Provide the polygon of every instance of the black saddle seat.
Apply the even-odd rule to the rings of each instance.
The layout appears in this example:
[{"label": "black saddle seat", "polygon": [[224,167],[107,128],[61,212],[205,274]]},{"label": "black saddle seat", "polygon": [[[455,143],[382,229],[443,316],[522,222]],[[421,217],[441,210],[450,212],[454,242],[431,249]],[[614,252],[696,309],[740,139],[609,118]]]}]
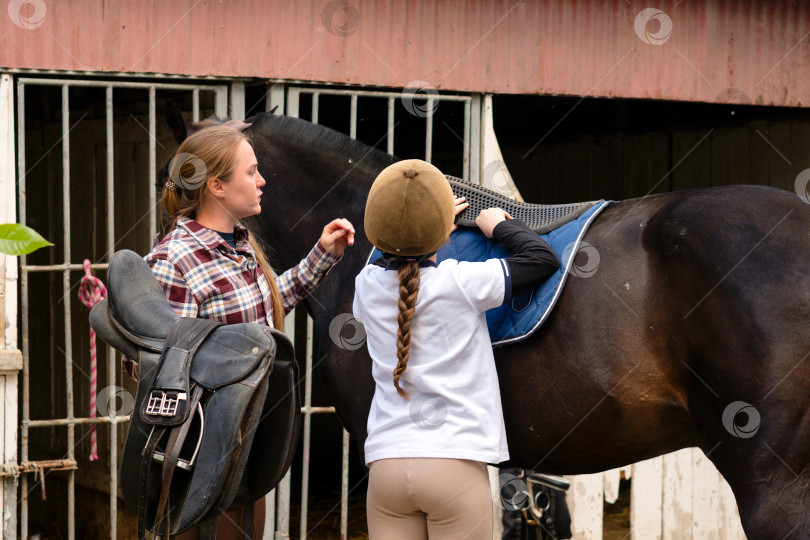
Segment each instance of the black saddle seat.
[{"label": "black saddle seat", "polygon": [[130,341],[138,346],[160,352],[171,328],[178,316],[168,302],[162,289],[151,271],[140,256],[133,252],[126,250],[115,253],[116,263],[113,271],[112,262],[108,278],[109,290],[116,293],[109,295],[109,307],[107,311],[116,323],[117,329]]}]

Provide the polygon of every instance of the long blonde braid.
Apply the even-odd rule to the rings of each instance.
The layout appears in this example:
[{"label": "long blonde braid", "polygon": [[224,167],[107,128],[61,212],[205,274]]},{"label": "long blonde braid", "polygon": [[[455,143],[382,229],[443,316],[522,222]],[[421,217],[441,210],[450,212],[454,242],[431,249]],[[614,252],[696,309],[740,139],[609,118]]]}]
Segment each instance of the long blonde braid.
[{"label": "long blonde braid", "polygon": [[398,270],[399,288],[397,346],[397,352],[398,362],[393,373],[394,386],[400,396],[407,398],[407,393],[400,387],[399,380],[406,369],[409,358],[409,353],[412,323],[414,315],[420,280],[419,267],[417,261],[406,261]]}]

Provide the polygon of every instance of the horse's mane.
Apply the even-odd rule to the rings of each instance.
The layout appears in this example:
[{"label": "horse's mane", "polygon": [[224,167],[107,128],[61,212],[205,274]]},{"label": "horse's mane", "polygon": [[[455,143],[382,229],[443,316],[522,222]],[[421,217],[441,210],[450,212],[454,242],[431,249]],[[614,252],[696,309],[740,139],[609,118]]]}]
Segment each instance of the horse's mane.
[{"label": "horse's mane", "polygon": [[320,153],[332,154],[358,162],[362,159],[364,163],[380,169],[395,162],[397,158],[330,128],[294,117],[275,115],[271,113],[261,113],[245,121],[252,123],[252,131],[263,132],[287,143],[304,148],[317,147]]}]

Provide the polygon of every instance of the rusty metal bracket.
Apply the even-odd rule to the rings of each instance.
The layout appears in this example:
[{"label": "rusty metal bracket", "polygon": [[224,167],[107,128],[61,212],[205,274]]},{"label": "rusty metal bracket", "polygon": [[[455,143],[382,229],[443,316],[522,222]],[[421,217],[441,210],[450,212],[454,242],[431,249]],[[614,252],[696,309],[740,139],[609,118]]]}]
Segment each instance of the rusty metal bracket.
[{"label": "rusty metal bracket", "polygon": [[4,464],[0,473],[0,477],[9,476],[18,477],[22,474],[33,473],[36,475],[40,475],[48,471],[57,470],[77,470],[78,466],[75,459],[60,459],[58,460],[24,461],[19,464]]},{"label": "rusty metal bracket", "polygon": [[41,482],[41,494],[42,500],[46,500],[46,494],[45,479],[48,472],[59,470],[78,470],[77,462],[73,459],[61,459],[59,460],[23,461],[19,465],[11,463],[3,465],[0,473],[0,477],[11,476],[17,479],[21,474],[30,473],[34,473],[34,482]]}]

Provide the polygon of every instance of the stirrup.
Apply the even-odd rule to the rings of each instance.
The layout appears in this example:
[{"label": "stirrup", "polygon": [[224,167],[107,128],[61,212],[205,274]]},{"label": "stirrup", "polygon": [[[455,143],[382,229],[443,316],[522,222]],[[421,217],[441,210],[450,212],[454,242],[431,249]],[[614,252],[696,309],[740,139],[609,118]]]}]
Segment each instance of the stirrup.
[{"label": "stirrup", "polygon": [[521,512],[527,524],[531,526],[539,526],[544,513],[550,509],[551,501],[549,494],[536,486],[543,486],[555,491],[566,492],[570,487],[570,482],[561,476],[538,473],[530,470],[522,469],[519,477],[524,478],[527,488],[527,507],[521,508]]},{"label": "stirrup", "polygon": [[[199,417],[200,425],[198,438],[192,455],[190,459],[178,458],[177,467],[189,471],[193,470],[198,453],[200,449],[203,437],[204,427],[204,415],[202,406],[198,401],[196,409],[197,416]],[[160,463],[164,462],[164,453],[156,449],[153,456],[153,461]],[[154,433],[155,426],[153,426],[149,438],[151,438],[153,431]],[[193,421],[193,417],[187,421]]]},{"label": "stirrup", "polygon": [[532,482],[539,484],[554,490],[566,492],[570,487],[570,482],[561,476],[544,474],[545,473],[539,473],[532,471],[527,471],[527,483]]}]

